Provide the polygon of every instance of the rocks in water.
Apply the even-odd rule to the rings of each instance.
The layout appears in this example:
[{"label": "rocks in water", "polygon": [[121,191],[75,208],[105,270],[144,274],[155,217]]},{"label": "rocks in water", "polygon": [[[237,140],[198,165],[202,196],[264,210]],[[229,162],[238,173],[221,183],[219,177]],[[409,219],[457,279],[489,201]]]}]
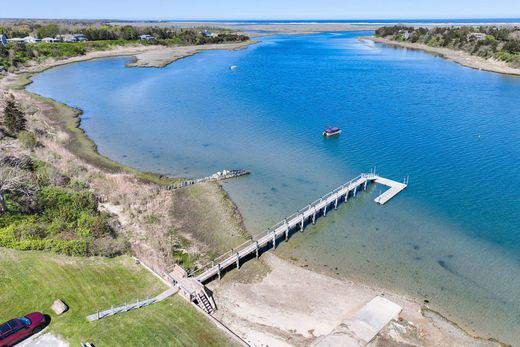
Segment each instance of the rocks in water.
[{"label": "rocks in water", "polygon": [[68,310],[68,307],[62,300],[58,299],[54,301],[51,307],[51,308],[57,315],[61,315],[62,314]]}]

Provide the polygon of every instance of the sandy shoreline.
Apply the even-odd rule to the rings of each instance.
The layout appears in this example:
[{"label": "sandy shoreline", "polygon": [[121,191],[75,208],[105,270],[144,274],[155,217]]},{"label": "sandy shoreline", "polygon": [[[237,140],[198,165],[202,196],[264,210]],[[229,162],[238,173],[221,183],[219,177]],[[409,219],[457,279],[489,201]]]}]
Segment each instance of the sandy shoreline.
[{"label": "sandy shoreline", "polygon": [[136,61],[127,65],[131,67],[163,67],[177,60],[208,50],[236,50],[245,48],[252,44],[257,43],[252,40],[242,42],[238,43],[212,44],[191,46],[166,47],[163,49],[151,50],[134,54]]},{"label": "sandy shoreline", "polygon": [[[375,25],[348,23],[286,23],[257,23],[235,22],[231,21],[227,22],[176,22],[161,22],[153,23],[154,26],[163,27],[177,27],[186,28],[211,27],[228,29],[245,33],[247,35],[255,34],[259,32],[267,34],[300,34],[326,32],[353,31],[373,31],[380,27],[380,25]],[[149,26],[150,22],[134,22],[131,24],[138,26]]]},{"label": "sandy shoreline", "polygon": [[34,62],[18,70],[16,74],[27,73],[31,74],[40,72],[57,66],[96,59],[113,57],[132,56],[137,60],[127,65],[134,67],[154,67],[161,68],[179,59],[207,50],[235,50],[244,48],[257,42],[253,40],[249,40],[243,42],[201,45],[181,46],[164,46],[158,45],[142,46],[142,45],[118,47],[110,50],[89,52],[84,55],[59,60],[49,59],[43,62],[37,63]]},{"label": "sandy shoreline", "polygon": [[368,40],[393,46],[398,47],[413,49],[425,51],[453,61],[464,66],[480,70],[510,75],[520,76],[520,70],[509,66],[504,62],[490,59],[486,59],[466,53],[462,51],[458,51],[446,48],[436,47],[431,47],[427,45],[405,42],[400,42],[378,37],[365,37],[361,40]]},{"label": "sandy shoreline", "polygon": [[376,296],[381,295],[404,308],[398,319],[393,321],[385,327],[378,337],[369,344],[373,346],[401,345],[428,346],[500,346],[497,342],[474,337],[440,315],[428,309],[427,305],[417,303],[409,298],[391,293],[382,289],[370,287],[360,283],[335,278],[299,267],[269,252],[261,256],[261,260],[248,262],[240,269],[226,275],[223,280],[210,283],[209,288],[214,291],[219,309],[216,314],[218,319],[253,346],[308,346],[330,333],[346,319],[350,317],[364,305]]},{"label": "sandy shoreline", "polygon": [[[272,254],[267,254],[262,257],[265,264],[254,262],[245,265],[241,270],[230,273],[222,282],[214,282],[210,287],[216,292],[216,301],[219,306],[218,317],[233,330],[256,346],[267,345],[308,345],[318,337],[328,334],[340,323],[376,295],[380,295],[382,291],[362,284],[337,279],[301,268]],[[405,343],[429,346],[446,346],[450,345],[471,346],[493,346],[497,344],[472,337],[451,323],[429,311],[428,316],[419,304],[410,299],[385,292],[385,296],[405,307],[402,314],[403,322],[396,321],[387,326],[375,343]],[[130,66],[163,67],[174,61],[207,49],[241,49],[255,42],[249,41],[240,43],[200,46],[167,47],[159,46],[123,47],[108,51],[87,53],[87,55],[59,61],[49,61],[39,65],[31,66],[21,72],[29,74],[36,73],[55,66],[92,59],[121,56],[136,56],[136,61]],[[246,278],[253,279],[248,283],[241,282],[240,278],[245,272]],[[287,33],[301,33],[301,28]],[[315,293],[327,293],[319,296]],[[124,224],[132,224],[127,220]]]}]

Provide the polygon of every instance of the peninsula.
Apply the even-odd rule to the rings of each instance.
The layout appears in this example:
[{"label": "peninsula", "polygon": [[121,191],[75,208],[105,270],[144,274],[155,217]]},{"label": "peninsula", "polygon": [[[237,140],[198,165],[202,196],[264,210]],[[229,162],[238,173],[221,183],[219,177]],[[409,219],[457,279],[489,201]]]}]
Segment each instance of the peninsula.
[{"label": "peninsula", "polygon": [[418,27],[398,26],[380,27],[370,39],[374,41],[394,46],[421,50],[444,57],[465,66],[481,70],[513,75],[520,75],[520,27],[509,25],[501,26],[481,26],[477,27],[469,26]]}]

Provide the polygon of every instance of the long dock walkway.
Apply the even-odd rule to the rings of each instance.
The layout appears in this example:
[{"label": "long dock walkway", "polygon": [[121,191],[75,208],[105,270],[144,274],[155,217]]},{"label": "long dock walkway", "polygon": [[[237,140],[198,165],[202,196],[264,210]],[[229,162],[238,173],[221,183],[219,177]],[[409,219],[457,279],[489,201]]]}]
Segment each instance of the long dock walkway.
[{"label": "long dock walkway", "polygon": [[381,177],[373,173],[364,173],[337,188],[313,202],[303,209],[286,218],[269,229],[265,232],[254,236],[248,241],[214,260],[213,262],[202,267],[190,275],[200,282],[203,283],[214,277],[220,278],[223,271],[232,266],[240,267],[240,264],[243,259],[254,256],[258,258],[261,251],[265,248],[271,248],[275,249],[280,239],[288,240],[290,235],[298,231],[303,231],[306,225],[310,223],[314,224],[319,216],[325,216],[332,209],[336,209],[340,203],[345,203],[358,194],[361,190],[365,190],[369,184],[375,183],[391,187],[375,199],[376,202],[382,205],[386,203],[404,189],[406,188],[407,184],[398,182]]}]

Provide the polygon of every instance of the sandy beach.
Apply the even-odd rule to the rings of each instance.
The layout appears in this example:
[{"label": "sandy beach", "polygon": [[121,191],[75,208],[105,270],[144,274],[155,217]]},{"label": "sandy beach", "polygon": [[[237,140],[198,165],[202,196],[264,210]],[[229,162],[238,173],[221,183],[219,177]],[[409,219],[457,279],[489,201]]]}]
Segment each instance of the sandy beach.
[{"label": "sandy beach", "polygon": [[428,309],[427,304],[420,304],[408,298],[390,293],[382,289],[369,287],[360,283],[334,278],[296,266],[272,253],[266,253],[257,261],[246,263],[240,270],[231,272],[220,281],[214,281],[208,287],[214,291],[218,309],[216,315],[223,323],[253,346],[304,346],[311,345],[329,334],[373,298],[381,295],[404,308],[398,319],[391,321],[369,346],[499,346],[499,343],[474,337],[436,313]]},{"label": "sandy beach", "polygon": [[[282,33],[287,34],[299,34],[325,32],[355,31],[375,30],[381,26],[376,25],[372,25],[344,23],[303,23],[299,22],[291,23],[258,23],[236,22],[231,21],[227,22],[213,22],[209,21],[199,22],[187,22],[183,21],[181,22],[169,21],[167,22],[159,22],[153,23],[154,26],[163,27],[200,28],[198,27],[222,28],[244,32],[246,34],[250,36],[255,36],[263,33],[270,34]],[[132,24],[138,26],[150,26],[149,22],[133,22]]]},{"label": "sandy beach", "polygon": [[236,43],[213,44],[190,46],[166,47],[159,49],[155,49],[142,52],[136,52],[135,56],[136,61],[127,65],[131,67],[163,67],[179,59],[196,54],[203,51],[210,50],[235,50],[244,48],[256,42],[252,40],[248,40],[248,41]]},{"label": "sandy beach", "polygon": [[509,66],[504,62],[492,59],[486,59],[466,53],[462,51],[458,51],[446,48],[437,47],[433,47],[423,44],[404,42],[400,42],[378,37],[370,37],[368,38],[360,38],[363,40],[370,40],[376,42],[398,47],[421,50],[434,54],[453,61],[464,66],[476,69],[504,74],[520,76],[520,69],[514,68]]}]

